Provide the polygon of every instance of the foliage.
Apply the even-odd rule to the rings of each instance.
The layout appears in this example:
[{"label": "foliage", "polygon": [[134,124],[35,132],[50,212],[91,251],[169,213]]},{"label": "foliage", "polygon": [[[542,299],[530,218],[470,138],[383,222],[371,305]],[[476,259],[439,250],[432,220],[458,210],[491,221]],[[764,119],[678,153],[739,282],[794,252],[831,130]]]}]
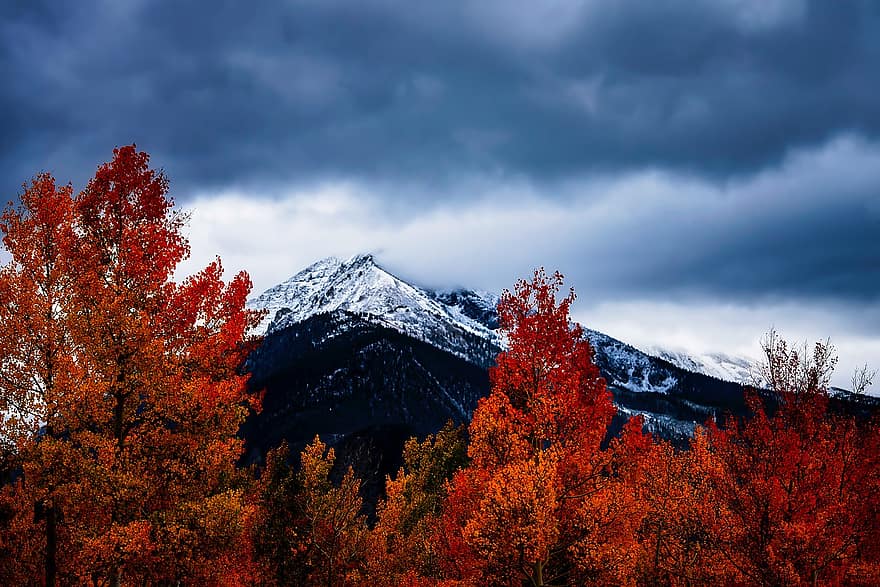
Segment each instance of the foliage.
[{"label": "foliage", "polygon": [[632,480],[638,468],[639,455],[651,441],[641,433],[641,422],[636,420],[626,427],[622,437],[603,447],[607,429],[615,410],[605,384],[591,360],[592,351],[579,326],[569,323],[569,310],[574,292],[557,302],[556,297],[563,277],[537,271],[531,281],[519,281],[514,292],[505,292],[497,309],[509,345],[491,372],[492,391],[479,405],[471,421],[469,455],[472,464],[454,476],[443,515],[444,569],[448,576],[471,583],[550,585],[561,582],[602,584],[626,582],[635,563],[636,546],[634,529],[642,513]]},{"label": "foliage", "polygon": [[165,177],[149,168],[149,157],[131,146],[114,150],[113,161],[101,166],[86,188],[74,197],[69,186],[58,188],[50,175],[39,175],[23,192],[18,207],[8,206],[3,216],[4,243],[12,258],[0,272],[0,399],[11,410],[3,430],[20,455],[24,481],[13,486],[18,506],[36,513],[33,532],[40,532],[45,583],[90,581],[95,584],[204,580],[221,577],[231,582],[247,565],[238,546],[249,507],[233,483],[242,442],[235,435],[249,408],[244,376],[238,370],[248,350],[244,333],[258,318],[244,307],[251,283],[243,272],[224,285],[220,260],[180,284],[171,281],[175,268],[190,252],[182,231],[186,217],[174,211]]},{"label": "foliage", "polygon": [[768,376],[776,406],[772,416],[756,394],[749,399],[754,416],[746,421],[729,420],[723,429],[710,424],[711,457],[718,463],[710,470],[711,497],[721,506],[709,520],[718,549],[728,561],[736,581],[753,584],[876,584],[880,579],[878,560],[868,553],[876,537],[878,473],[877,462],[880,434],[875,422],[864,422],[828,411],[828,382],[836,360],[828,341],[816,343],[811,352],[798,351],[771,334],[764,342],[766,360],[763,370]]},{"label": "foliage", "polygon": [[791,346],[773,331],[762,341],[765,359],[760,370],[769,389],[760,394],[754,390],[746,396],[753,416],[745,418],[730,417],[720,425],[709,421],[705,431],[698,431],[687,452],[677,452],[661,444],[656,446],[644,479],[649,512],[641,528],[642,555],[637,578],[644,585],[873,585],[880,581],[877,547],[880,431],[876,422],[829,411],[828,383],[837,358],[827,340],[811,348]]},{"label": "foliage", "polygon": [[386,482],[386,497],[379,507],[377,523],[370,534],[369,542],[367,575],[369,584],[390,586],[423,582],[437,581],[442,575],[439,565],[437,545],[441,537],[437,535],[438,524],[446,494],[446,484],[455,472],[465,465],[467,460],[464,430],[449,422],[435,435],[429,435],[422,443],[413,438],[406,442],[404,449],[404,466],[394,479],[388,478]]},{"label": "foliage", "polygon": [[288,451],[286,445],[270,452],[255,492],[258,511],[253,531],[254,554],[262,577],[261,585],[320,585],[328,587],[341,587],[358,584],[366,557],[367,526],[365,517],[361,513],[363,503],[359,494],[360,482],[349,467],[335,483],[333,479],[335,451],[317,438],[301,452],[298,472],[287,463]]}]

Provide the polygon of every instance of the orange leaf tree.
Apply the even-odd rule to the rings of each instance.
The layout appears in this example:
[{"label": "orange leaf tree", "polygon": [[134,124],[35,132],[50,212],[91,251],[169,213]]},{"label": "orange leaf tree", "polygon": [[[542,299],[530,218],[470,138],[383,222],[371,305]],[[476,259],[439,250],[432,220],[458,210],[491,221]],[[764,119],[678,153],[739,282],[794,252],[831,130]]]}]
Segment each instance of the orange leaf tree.
[{"label": "orange leaf tree", "polygon": [[718,465],[707,470],[712,488],[711,499],[720,506],[707,520],[716,539],[716,548],[730,566],[737,582],[762,585],[835,584],[876,584],[880,579],[880,563],[875,546],[877,540],[880,435],[875,420],[861,421],[852,416],[834,412],[829,406],[828,382],[836,360],[829,343],[817,343],[812,351],[791,348],[772,332],[763,345],[766,356],[764,374],[772,395],[769,404],[753,393],[749,400],[754,416],[745,422],[730,419],[724,429],[709,425],[711,452]]},{"label": "orange leaf tree", "polygon": [[174,211],[165,176],[150,169],[148,155],[131,146],[115,149],[112,161],[100,167],[84,191],[72,198],[69,188],[56,189],[50,175],[39,176],[22,196],[19,208],[8,207],[4,215],[5,244],[13,259],[0,272],[0,344],[2,352],[0,395],[12,412],[7,426],[22,458],[25,484],[46,528],[45,582],[90,580],[95,583],[196,580],[238,573],[244,563],[235,544],[248,509],[234,483],[241,442],[235,435],[247,411],[246,378],[238,371],[248,350],[244,334],[258,318],[244,306],[251,284],[244,272],[225,285],[219,260],[180,285],[172,281],[173,272],[190,251],[182,231],[186,217]]},{"label": "orange leaf tree", "polygon": [[500,354],[491,374],[491,394],[479,403],[470,426],[470,466],[454,476],[444,513],[440,539],[445,543],[445,575],[473,584],[531,585],[624,583],[632,576],[637,554],[635,531],[642,513],[635,483],[631,483],[638,470],[639,455],[647,449],[650,439],[642,434],[640,420],[630,421],[619,438],[607,442],[608,428],[615,411],[604,381],[592,361],[592,350],[579,325],[571,325],[568,315],[574,292],[557,302],[556,295],[563,282],[560,273],[549,277],[540,269],[530,281],[519,281],[513,293],[505,291],[497,310],[508,341],[508,350]]},{"label": "orange leaf tree", "polygon": [[643,469],[643,497],[647,512],[638,533],[641,546],[641,553],[636,575],[638,585],[659,585],[678,586],[735,584],[735,575],[731,570],[727,560],[715,547],[715,536],[709,520],[717,519],[720,506],[714,498],[710,481],[719,465],[709,446],[706,430],[698,427],[688,449],[677,450],[667,442],[656,442]]},{"label": "orange leaf tree", "polygon": [[441,573],[439,566],[436,531],[446,495],[446,484],[453,474],[465,464],[467,460],[463,426],[457,428],[449,421],[437,434],[430,435],[421,442],[412,437],[405,444],[403,452],[404,465],[393,480],[390,476],[386,481],[386,497],[378,506],[376,523],[370,534],[366,572],[368,584],[380,586],[415,585],[436,585]]},{"label": "orange leaf tree", "polygon": [[[25,534],[30,534],[30,546],[41,544],[43,563],[39,572],[44,573],[47,584],[54,584],[57,576],[59,499],[58,484],[79,474],[68,455],[69,444],[65,438],[65,406],[73,389],[81,389],[86,381],[86,370],[77,357],[78,342],[72,336],[66,310],[72,306],[79,266],[74,262],[75,214],[71,187],[58,187],[50,174],[40,174],[24,189],[17,207],[10,203],[2,216],[3,243],[11,259],[0,271],[0,402],[4,411],[2,440],[17,456],[18,466],[28,469],[27,478],[6,489],[7,493],[28,491],[31,495],[30,510],[18,510],[12,520],[17,536],[8,538],[9,544],[23,544]],[[34,557],[14,550],[7,553],[13,560],[10,565],[23,566]],[[29,501],[21,495],[14,495],[11,502],[23,507]],[[29,527],[35,516],[42,522],[39,529]],[[39,425],[42,429],[39,443],[32,442]],[[33,536],[38,531],[43,534],[42,540]]]}]

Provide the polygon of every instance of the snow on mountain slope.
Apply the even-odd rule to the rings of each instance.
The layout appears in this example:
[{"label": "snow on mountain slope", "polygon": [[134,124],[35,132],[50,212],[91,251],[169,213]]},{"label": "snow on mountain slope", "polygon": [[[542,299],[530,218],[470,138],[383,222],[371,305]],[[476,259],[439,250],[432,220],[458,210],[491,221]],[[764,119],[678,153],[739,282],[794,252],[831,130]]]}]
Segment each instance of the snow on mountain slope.
[{"label": "snow on mountain slope", "polygon": [[[259,335],[279,331],[320,314],[349,312],[380,326],[391,328],[484,367],[490,365],[505,344],[498,330],[497,304],[499,299],[495,294],[462,289],[431,291],[417,287],[394,276],[377,264],[372,256],[361,254],[344,261],[331,257],[317,262],[249,302],[250,308],[267,310],[267,314],[256,330]],[[669,394],[679,383],[680,373],[645,352],[597,331],[585,329],[585,333],[595,350],[595,360],[610,386],[634,392]],[[720,355],[707,355],[698,357],[657,349],[654,354],[677,367],[737,383],[749,373],[746,360]]]},{"label": "snow on mountain slope", "polygon": [[677,385],[678,381],[674,375],[660,366],[645,353],[629,345],[600,332],[584,328],[584,332],[595,352],[594,359],[602,371],[609,385],[620,387],[635,392],[644,392],[667,393]]},{"label": "snow on mountain slope", "polygon": [[657,346],[653,346],[645,349],[648,354],[665,360],[683,369],[693,372],[702,373],[726,381],[742,384],[749,384],[753,383],[754,361],[744,357],[733,356],[722,353],[689,354],[685,351],[665,349]]},{"label": "snow on mountain slope", "polygon": [[249,308],[267,310],[267,315],[255,330],[256,334],[265,334],[305,320],[314,315],[344,310],[361,316],[379,325],[389,327],[470,360],[497,352],[501,339],[486,317],[494,311],[492,297],[465,290],[431,292],[412,285],[396,277],[377,265],[371,254],[361,254],[344,261],[332,257],[319,261],[298,273],[288,280],[268,290],[248,303]]},{"label": "snow on mountain slope", "polygon": [[499,296],[491,292],[475,290],[460,289],[443,290],[428,292],[432,297],[445,305],[454,313],[476,321],[492,330],[496,330],[498,326],[497,306],[500,300]]}]

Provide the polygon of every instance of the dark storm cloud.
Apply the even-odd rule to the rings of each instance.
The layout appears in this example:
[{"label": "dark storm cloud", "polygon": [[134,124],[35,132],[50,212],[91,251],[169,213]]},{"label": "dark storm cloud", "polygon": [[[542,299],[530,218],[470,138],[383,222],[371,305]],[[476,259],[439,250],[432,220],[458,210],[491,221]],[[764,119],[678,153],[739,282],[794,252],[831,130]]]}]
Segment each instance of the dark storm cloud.
[{"label": "dark storm cloud", "polygon": [[[607,284],[608,295],[694,294],[749,301],[764,295],[876,300],[879,291],[878,213],[866,212],[880,196],[880,178],[873,174],[841,191],[835,172],[861,177],[858,165],[877,166],[874,143],[880,139],[880,7],[871,1],[833,2],[789,0],[548,1],[466,0],[427,3],[323,0],[262,4],[230,1],[168,2],[4,2],[0,11],[0,186],[7,195],[41,168],[80,186],[115,145],[137,142],[169,173],[178,200],[233,189],[277,195],[290,185],[341,179],[367,186],[386,207],[409,198],[437,206],[486,196],[468,191],[465,179],[478,178],[483,186],[524,181],[539,200],[574,202],[585,197],[575,187],[587,177],[624,178],[652,169],[705,186],[694,201],[680,198],[671,187],[653,216],[635,215],[608,238],[620,243],[618,254],[583,235],[598,230],[586,225],[567,240],[569,259],[596,251],[604,255],[588,278]],[[840,136],[857,137],[854,154],[867,149],[873,156],[832,165],[824,183],[795,182],[767,193],[727,187],[781,167],[792,177],[809,176],[807,166],[785,168],[793,153],[820,152]],[[699,199],[730,199],[729,205],[700,209]]]},{"label": "dark storm cloud", "polygon": [[385,2],[291,2],[270,12],[242,2],[177,2],[4,4],[2,31],[2,179],[7,190],[44,166],[79,181],[116,145],[136,141],[167,168],[183,196],[199,187],[270,183],[333,176],[420,178],[433,181],[467,173],[522,174],[537,179],[658,165],[721,178],[749,172],[775,162],[793,147],[820,143],[844,130],[873,137],[880,133],[880,25],[876,3],[724,2],[552,2],[542,11],[534,3],[462,1],[426,4]]},{"label": "dark storm cloud", "polygon": [[[788,157],[780,166],[744,180],[729,181],[719,185],[704,179],[684,179],[677,175],[649,174],[621,180],[605,190],[609,208],[625,212],[589,213],[574,225],[583,225],[583,234],[566,235],[560,256],[567,258],[570,272],[599,295],[600,301],[620,294],[682,300],[723,299],[752,304],[790,300],[843,301],[872,306],[873,326],[880,329],[880,160],[880,144],[851,138],[834,139],[821,148],[800,151]],[[600,198],[604,188],[593,188]]]},{"label": "dark storm cloud", "polygon": [[759,303],[770,301],[820,299],[828,301],[845,299],[857,303],[880,303],[880,210],[870,206],[879,196],[880,178],[875,178],[874,192],[861,191],[853,197],[830,201],[824,194],[815,194],[808,185],[801,185],[802,192],[787,194],[784,201],[768,204],[754,196],[745,202],[751,209],[731,210],[723,205],[692,217],[681,214],[656,219],[663,227],[646,226],[638,237],[630,240],[630,259],[619,267],[614,267],[615,255],[609,255],[609,266],[600,265],[594,278],[610,285],[610,295],[622,291],[650,296],[657,292],[673,295],[734,299]]}]

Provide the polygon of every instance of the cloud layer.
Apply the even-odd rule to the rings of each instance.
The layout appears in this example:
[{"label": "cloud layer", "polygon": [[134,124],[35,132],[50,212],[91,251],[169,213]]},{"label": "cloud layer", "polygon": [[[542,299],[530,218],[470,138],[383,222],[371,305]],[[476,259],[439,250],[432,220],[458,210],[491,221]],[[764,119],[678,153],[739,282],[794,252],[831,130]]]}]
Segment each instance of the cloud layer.
[{"label": "cloud layer", "polygon": [[0,91],[3,187],[9,190],[44,166],[76,181],[84,178],[114,145],[137,141],[170,171],[182,198],[198,189],[259,188],[319,177],[401,178],[436,183],[471,174],[545,180],[597,172],[657,167],[728,179],[779,163],[791,149],[821,144],[846,131],[874,139],[880,132],[880,8],[872,1],[837,3],[777,0],[672,1],[659,3],[558,0],[543,3],[476,0],[423,3],[372,0],[356,3],[304,0],[272,4],[272,11],[237,2],[96,2],[56,3],[23,0],[3,3],[0,66],[6,82]]},{"label": "cloud layer", "polygon": [[377,252],[385,262],[424,283],[437,285],[456,281],[499,290],[540,264],[553,264],[566,272],[589,297],[599,301],[609,298],[715,299],[748,304],[798,300],[874,305],[880,303],[880,197],[880,145],[845,136],[820,148],[792,153],[780,166],[746,179],[717,184],[676,173],[643,171],[597,178],[592,176],[548,185],[522,181],[463,181],[455,188],[470,195],[454,205],[400,211],[387,201],[385,186],[359,182],[324,182],[270,199],[256,199],[238,192],[202,196],[193,201],[192,239],[197,259],[212,251],[227,251],[254,274],[258,287],[264,287],[322,255],[347,255],[366,250]]}]

